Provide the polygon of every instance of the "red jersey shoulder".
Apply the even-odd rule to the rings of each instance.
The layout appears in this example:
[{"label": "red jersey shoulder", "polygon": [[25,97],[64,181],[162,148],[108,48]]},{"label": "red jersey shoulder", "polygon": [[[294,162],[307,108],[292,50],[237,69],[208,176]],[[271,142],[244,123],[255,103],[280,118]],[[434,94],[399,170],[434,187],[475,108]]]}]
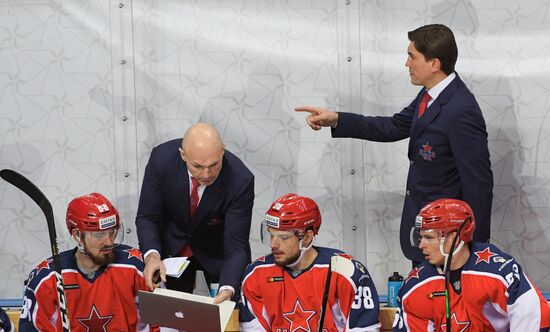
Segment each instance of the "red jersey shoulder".
[{"label": "red jersey shoulder", "polygon": [[138,249],[125,245],[119,244],[121,245],[116,246],[114,250],[115,254],[115,260],[112,262],[115,264],[134,265],[139,271],[143,271],[144,267],[144,261],[142,253]]}]

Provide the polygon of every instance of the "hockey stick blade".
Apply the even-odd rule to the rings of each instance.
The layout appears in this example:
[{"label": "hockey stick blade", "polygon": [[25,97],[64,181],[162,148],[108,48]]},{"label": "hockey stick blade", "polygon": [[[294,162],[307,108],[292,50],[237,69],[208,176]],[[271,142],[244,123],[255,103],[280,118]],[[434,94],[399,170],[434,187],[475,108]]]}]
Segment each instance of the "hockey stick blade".
[{"label": "hockey stick blade", "polygon": [[70,323],[68,317],[67,306],[63,282],[62,280],[60,258],[59,256],[53,211],[51,204],[44,194],[29,180],[18,172],[8,169],[2,169],[0,172],[0,177],[16,187],[26,194],[40,207],[46,218],[53,261],[56,273],[56,285],[58,296],[60,310],[62,318],[62,323],[63,331],[70,331]]},{"label": "hockey stick blade", "polygon": [[346,277],[352,277],[355,271],[355,267],[352,261],[349,259],[339,255],[333,255],[331,259],[327,275],[325,281],[324,291],[323,293],[318,332],[321,332],[323,330],[324,320],[326,312],[326,308],[328,300],[328,295],[330,287],[332,272],[334,272]]}]

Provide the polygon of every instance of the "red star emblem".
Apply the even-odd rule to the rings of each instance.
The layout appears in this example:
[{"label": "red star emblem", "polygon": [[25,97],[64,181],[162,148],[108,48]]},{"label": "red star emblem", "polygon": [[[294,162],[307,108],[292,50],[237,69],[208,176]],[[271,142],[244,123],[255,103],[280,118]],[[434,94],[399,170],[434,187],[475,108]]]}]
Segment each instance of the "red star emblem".
[{"label": "red star emblem", "polygon": [[302,330],[308,332],[313,330],[310,329],[309,320],[316,314],[316,310],[303,310],[303,309],[298,299],[294,307],[293,312],[283,313],[284,318],[290,322],[290,332],[293,332]]},{"label": "red star emblem", "polygon": [[477,257],[476,264],[475,262],[476,266],[479,262],[484,261],[487,263],[490,263],[490,259],[491,257],[496,255],[496,253],[493,253],[491,252],[489,246],[482,251],[474,252],[474,253]]},{"label": "red star emblem", "polygon": [[36,274],[39,274],[42,269],[50,269],[50,268],[49,264],[54,260],[50,258],[41,262],[36,268]]},{"label": "red star emblem", "polygon": [[135,248],[133,248],[129,249],[123,250],[128,253],[129,253],[128,258],[129,259],[133,257],[134,257],[143,262],[142,254],[139,250]]},{"label": "red star emblem", "polygon": [[89,317],[85,318],[77,318],[78,321],[85,327],[87,332],[94,332],[107,331],[106,327],[112,319],[114,315],[108,316],[101,316],[96,309],[95,305],[93,305],[90,313]]},{"label": "red star emblem", "polygon": [[424,266],[420,267],[421,268],[416,267],[410,272],[408,276],[405,280],[404,283],[407,283],[410,279],[415,278],[419,279],[419,275],[420,271],[424,268]]},{"label": "red star emblem", "polygon": [[[451,323],[452,331],[457,331],[462,332],[467,331],[468,328],[470,323],[469,321],[458,321],[456,314],[454,311],[451,317]],[[445,331],[447,331],[446,327],[446,323],[445,323],[441,325],[441,329]]]}]

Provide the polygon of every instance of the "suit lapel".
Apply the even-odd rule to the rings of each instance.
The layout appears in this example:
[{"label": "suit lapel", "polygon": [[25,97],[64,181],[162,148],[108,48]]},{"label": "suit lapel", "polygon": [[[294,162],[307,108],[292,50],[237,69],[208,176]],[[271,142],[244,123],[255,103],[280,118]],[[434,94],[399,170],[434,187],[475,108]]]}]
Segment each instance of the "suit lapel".
[{"label": "suit lapel", "polygon": [[193,230],[198,227],[199,224],[203,222],[205,218],[209,213],[222,199],[224,193],[224,189],[219,178],[211,185],[206,187],[204,192],[201,198],[193,219],[191,225],[191,229]]},{"label": "suit lapel", "polygon": [[[411,133],[409,143],[409,157],[411,157],[411,150],[414,149],[415,143],[418,138],[430,123],[436,119],[440,113],[442,108],[447,103],[451,97],[459,87],[464,85],[457,74],[456,75],[455,79],[450,82],[450,83],[432,103],[426,110],[424,114],[420,119],[416,118],[413,121],[413,125],[411,129]],[[417,108],[415,115],[417,118],[419,101],[417,104]]]},{"label": "suit lapel", "polygon": [[178,208],[179,215],[183,216],[185,230],[189,228],[190,202],[190,191],[188,170],[185,163],[180,159],[180,165],[178,168],[176,184],[177,190],[175,199],[181,202],[181,204],[175,204]]},{"label": "suit lapel", "polygon": [[[428,125],[430,123],[438,116],[441,111],[440,102],[439,104],[438,97],[425,111],[425,112],[421,118],[415,120],[411,133],[410,142],[414,142],[421,134]],[[418,115],[418,109],[416,113]]]}]

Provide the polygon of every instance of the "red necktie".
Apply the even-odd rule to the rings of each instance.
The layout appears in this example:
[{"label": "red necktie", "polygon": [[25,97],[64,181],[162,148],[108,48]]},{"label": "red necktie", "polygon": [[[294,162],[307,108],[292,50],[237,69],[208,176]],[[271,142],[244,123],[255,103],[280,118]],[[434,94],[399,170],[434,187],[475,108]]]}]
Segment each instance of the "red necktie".
[{"label": "red necktie", "polygon": [[190,198],[190,216],[192,220],[193,218],[196,210],[198,206],[199,201],[198,188],[200,184],[199,183],[194,177],[191,177],[192,183],[192,188]]},{"label": "red necktie", "polygon": [[[192,182],[192,186],[190,198],[190,219],[192,220],[194,216],[196,210],[198,206],[199,201],[198,188],[200,184],[199,183],[194,177],[191,177]],[[193,256],[193,253],[190,247],[189,243],[188,243],[180,250],[181,251],[177,254],[182,257],[189,257]]]},{"label": "red necktie", "polygon": [[426,91],[422,97],[421,101],[420,102],[418,114],[418,118],[422,117],[427,107],[428,102],[431,100],[431,96],[429,95],[427,91]]}]

